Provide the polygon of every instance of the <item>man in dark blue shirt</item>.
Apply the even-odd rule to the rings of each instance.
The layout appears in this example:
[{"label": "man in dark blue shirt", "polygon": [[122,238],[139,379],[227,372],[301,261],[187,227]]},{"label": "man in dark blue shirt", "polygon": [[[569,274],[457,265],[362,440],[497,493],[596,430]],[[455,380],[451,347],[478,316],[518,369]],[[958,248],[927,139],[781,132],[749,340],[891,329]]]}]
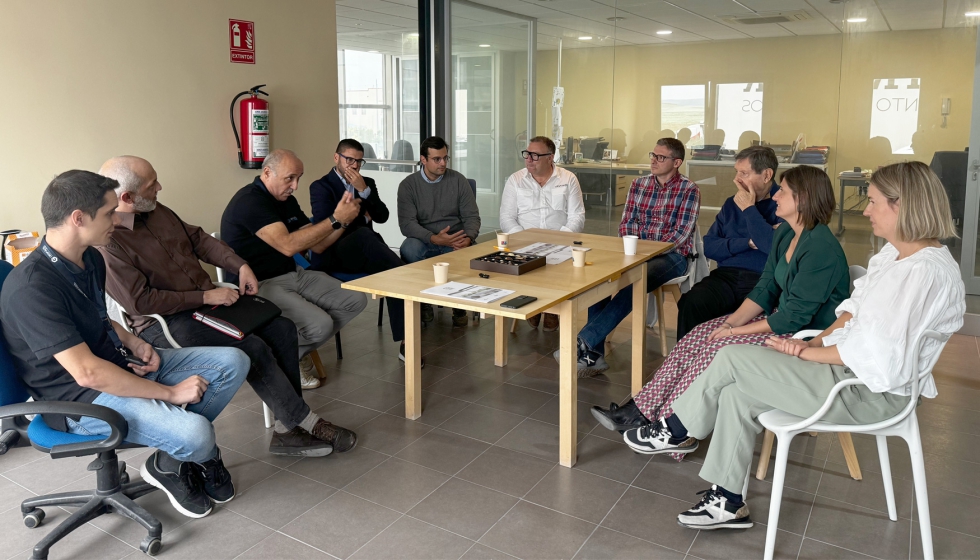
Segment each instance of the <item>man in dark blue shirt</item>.
[{"label": "man in dark blue shirt", "polygon": [[779,188],[774,177],[779,164],[772,149],[764,146],[753,146],[738,152],[735,164],[737,193],[726,200],[704,239],[704,250],[706,257],[717,262],[718,267],[683,296],[678,303],[677,341],[704,321],[734,312],[759,280],[770,251],[775,228],[781,221],[775,214],[776,205],[771,197]]}]

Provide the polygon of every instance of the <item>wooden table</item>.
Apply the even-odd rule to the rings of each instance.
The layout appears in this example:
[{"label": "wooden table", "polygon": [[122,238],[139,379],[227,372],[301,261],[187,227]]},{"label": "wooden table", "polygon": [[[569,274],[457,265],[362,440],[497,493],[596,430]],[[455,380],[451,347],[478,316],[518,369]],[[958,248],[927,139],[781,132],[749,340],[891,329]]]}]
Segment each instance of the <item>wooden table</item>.
[{"label": "wooden table", "polygon": [[[647,260],[671,249],[673,244],[639,240],[637,255],[626,256],[621,238],[588,234],[532,229],[510,235],[510,248],[516,251],[535,242],[544,242],[572,246],[574,241],[582,241],[584,246],[592,249],[587,255],[588,267],[574,268],[570,260],[558,265],[549,265],[519,276],[491,272],[489,279],[478,278],[481,271],[469,269],[469,260],[497,251],[492,241],[345,283],[343,288],[381,296],[399,298],[405,300],[405,396],[406,418],[415,420],[421,416],[421,334],[420,303],[427,303],[493,315],[495,322],[495,365],[501,367],[507,364],[507,347],[509,334],[505,326],[505,317],[522,320],[546,310],[560,316],[560,463],[568,468],[576,463],[577,389],[577,334],[584,325],[588,307],[633,283],[632,346],[632,392],[635,396],[642,387],[642,370],[645,334]],[[489,304],[476,303],[420,293],[435,285],[432,263],[449,262],[449,280],[513,290],[515,294]],[[537,296],[538,300],[518,309],[501,309],[500,303],[519,295]]]}]

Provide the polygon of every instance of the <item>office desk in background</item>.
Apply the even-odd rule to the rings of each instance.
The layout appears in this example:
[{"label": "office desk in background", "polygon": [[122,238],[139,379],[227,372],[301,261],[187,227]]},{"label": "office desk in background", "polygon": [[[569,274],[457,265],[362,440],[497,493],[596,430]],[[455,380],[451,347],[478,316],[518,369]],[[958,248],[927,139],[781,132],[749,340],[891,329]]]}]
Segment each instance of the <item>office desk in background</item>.
[{"label": "office desk in background", "polygon": [[[605,197],[607,216],[611,214],[611,207],[624,204],[632,181],[635,177],[650,174],[650,164],[632,164],[603,161],[591,161],[580,163],[561,163],[557,165],[576,174],[583,189],[583,195],[600,194]],[[589,189],[597,183],[601,184],[601,190]]]}]

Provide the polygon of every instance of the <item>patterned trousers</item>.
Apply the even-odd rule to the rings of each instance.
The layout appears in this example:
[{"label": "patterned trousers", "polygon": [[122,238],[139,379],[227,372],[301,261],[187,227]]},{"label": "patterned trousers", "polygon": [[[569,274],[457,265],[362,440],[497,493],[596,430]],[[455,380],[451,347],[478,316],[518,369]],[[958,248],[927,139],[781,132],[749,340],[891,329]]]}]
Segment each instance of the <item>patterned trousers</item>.
[{"label": "patterned trousers", "polygon": [[[770,337],[791,338],[793,334],[776,335],[772,332],[729,336],[711,341],[707,340],[708,336],[728,319],[728,315],[702,323],[681,339],[667,356],[663,364],[635,398],[635,403],[647,419],[655,421],[673,414],[672,404],[694,381],[708,366],[721,348],[734,344],[762,346]],[[760,314],[748,323],[752,323],[764,319],[765,315]],[[678,461],[683,458],[683,454],[671,454]]]}]

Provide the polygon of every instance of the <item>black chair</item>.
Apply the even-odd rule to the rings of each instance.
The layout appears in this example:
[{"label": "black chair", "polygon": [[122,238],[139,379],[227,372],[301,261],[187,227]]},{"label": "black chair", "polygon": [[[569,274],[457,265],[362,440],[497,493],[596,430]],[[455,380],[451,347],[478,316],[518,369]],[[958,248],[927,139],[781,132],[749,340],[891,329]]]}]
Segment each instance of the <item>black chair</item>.
[{"label": "black chair", "polygon": [[953,219],[956,224],[960,225],[964,217],[965,209],[965,202],[966,180],[968,164],[968,152],[964,151],[935,151],[930,167],[940,179],[948,196]]},{"label": "black chair", "polygon": [[[11,446],[16,442],[28,415],[36,415],[26,429],[26,436],[34,448],[50,455],[52,459],[98,455],[88,466],[87,470],[96,472],[97,486],[95,490],[66,492],[30,498],[22,501],[21,510],[27,528],[36,528],[44,521],[45,513],[42,507],[55,506],[78,507],[75,511],[36,544],[31,559],[38,560],[47,559],[50,547],[77,528],[106,513],[115,513],[136,521],[147,529],[148,535],[140,544],[140,550],[152,557],[161,550],[162,524],[151,514],[136,503],[135,499],[154,491],[155,487],[146,482],[130,482],[125,463],[117,458],[115,449],[141,446],[123,442],[129,429],[126,420],[114,410],[94,404],[56,401],[26,402],[29,396],[16,371],[4,339],[0,335],[0,416],[4,421],[4,437]],[[45,423],[41,414],[60,414],[90,417],[105,421],[112,428],[109,436],[82,436],[54,430]],[[0,287],[13,267],[5,262],[0,262]]]},{"label": "black chair", "polygon": [[[364,150],[362,158],[367,159],[377,159],[376,153],[372,145],[368,143],[362,143]],[[361,170],[379,170],[379,165],[376,163],[364,163],[361,168]]]}]

